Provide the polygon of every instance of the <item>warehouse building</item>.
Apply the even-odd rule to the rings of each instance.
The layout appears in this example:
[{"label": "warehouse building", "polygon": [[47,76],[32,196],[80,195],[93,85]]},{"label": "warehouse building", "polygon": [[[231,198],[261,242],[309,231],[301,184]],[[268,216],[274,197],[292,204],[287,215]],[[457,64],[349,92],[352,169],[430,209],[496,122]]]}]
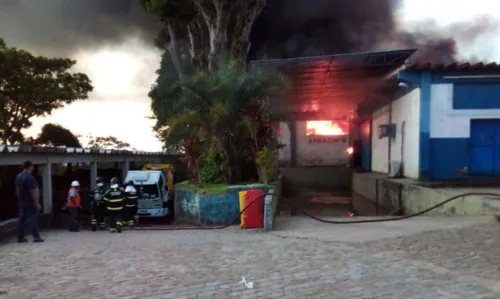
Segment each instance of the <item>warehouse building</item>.
[{"label": "warehouse building", "polygon": [[282,143],[286,145],[280,152],[280,162],[283,166],[300,167],[346,167],[349,163],[349,152],[352,127],[351,123],[356,116],[356,109],[358,104],[377,99],[380,95],[376,94],[378,86],[383,82],[385,77],[389,75],[404,64],[415,51],[414,49],[345,54],[270,60],[252,61],[250,66],[278,69],[290,79],[292,87],[285,97],[272,99],[271,108],[275,114],[287,116],[279,124],[279,136]]},{"label": "warehouse building", "polygon": [[379,103],[363,110],[365,115],[370,114],[369,118],[359,123],[358,130],[361,142],[362,156],[362,168],[375,172],[388,173],[392,176],[401,175],[412,179],[439,181],[480,180],[497,179],[500,175],[500,66],[493,64],[460,65],[434,66],[429,64],[405,66],[383,84],[394,91],[386,103]]},{"label": "warehouse building", "polygon": [[500,177],[500,64],[453,64],[449,65],[413,64],[411,58],[416,49],[398,50],[259,61],[250,62],[252,66],[278,69],[292,80],[292,89],[284,98],[272,100],[271,109],[279,114],[286,113],[288,118],[280,122],[278,132],[281,142],[286,145],[280,152],[280,162],[282,166],[297,167],[338,167],[353,166],[353,156],[358,157],[359,163],[355,167],[368,171],[421,180],[443,181],[486,180]]}]

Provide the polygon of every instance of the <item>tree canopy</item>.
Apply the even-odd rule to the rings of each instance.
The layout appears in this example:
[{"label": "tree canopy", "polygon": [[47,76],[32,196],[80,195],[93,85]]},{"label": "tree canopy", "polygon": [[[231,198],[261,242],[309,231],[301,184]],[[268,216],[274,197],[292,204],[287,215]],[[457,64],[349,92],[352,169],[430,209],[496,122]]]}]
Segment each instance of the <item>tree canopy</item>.
[{"label": "tree canopy", "polygon": [[[201,141],[208,143],[219,155],[222,161],[222,165],[227,175],[226,180],[230,182],[237,180],[238,176],[237,161],[245,157],[255,159],[257,152],[268,146],[277,147],[276,141],[272,133],[272,129],[268,111],[269,97],[278,95],[286,89],[287,83],[280,75],[266,70],[256,69],[246,71],[238,62],[230,61],[219,64],[217,69],[198,72],[182,80],[174,87],[176,91],[175,106],[176,115],[171,115],[166,121],[166,126],[163,132],[166,142],[170,144],[184,143],[189,136],[199,136]],[[185,153],[189,152],[190,148],[185,148]]]},{"label": "tree canopy", "polygon": [[31,126],[30,118],[50,115],[53,110],[60,108],[75,101],[88,98],[88,93],[92,91],[93,87],[88,76],[82,73],[71,72],[71,68],[76,64],[75,60],[64,58],[51,58],[40,56],[36,56],[24,50],[7,46],[0,37],[0,135],[4,144],[16,144],[24,140],[21,130]]},{"label": "tree canopy", "polygon": [[81,148],[82,146],[77,136],[76,136],[69,130],[59,125],[50,123],[43,126],[39,135],[34,141],[35,144],[40,145],[54,146],[75,147]]},{"label": "tree canopy", "polygon": [[89,141],[88,146],[90,148],[116,149],[123,150],[134,150],[134,149],[129,143],[125,142],[122,141],[113,136],[108,136],[106,137],[94,137]]}]

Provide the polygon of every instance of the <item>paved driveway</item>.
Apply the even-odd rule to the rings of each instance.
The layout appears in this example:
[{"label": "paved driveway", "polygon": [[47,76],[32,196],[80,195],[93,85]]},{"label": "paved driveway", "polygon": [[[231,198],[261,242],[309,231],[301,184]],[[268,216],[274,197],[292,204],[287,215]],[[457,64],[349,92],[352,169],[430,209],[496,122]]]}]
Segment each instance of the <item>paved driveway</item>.
[{"label": "paved driveway", "polygon": [[[354,244],[330,242],[298,237],[286,237],[231,228],[220,231],[177,231],[173,232],[129,231],[119,234],[82,232],[74,234],[61,231],[45,232],[46,244],[26,244],[8,243],[0,245],[0,298],[195,298],[382,298],[386,299],[427,298],[500,298],[500,288],[498,284],[498,259],[487,260],[496,257],[480,251],[485,250],[498,252],[499,244],[491,238],[492,234],[500,235],[500,226],[491,225],[486,233],[484,228],[464,228],[454,237],[442,238],[451,234],[445,231],[379,241]],[[484,267],[475,272],[461,267],[467,259],[470,267],[479,253],[479,267]],[[255,284],[253,289],[247,289],[239,282],[243,276]],[[465,238],[469,238],[464,255],[448,253],[452,251],[459,252]],[[483,244],[490,244],[486,250]],[[474,255],[468,253],[472,248]]]}]

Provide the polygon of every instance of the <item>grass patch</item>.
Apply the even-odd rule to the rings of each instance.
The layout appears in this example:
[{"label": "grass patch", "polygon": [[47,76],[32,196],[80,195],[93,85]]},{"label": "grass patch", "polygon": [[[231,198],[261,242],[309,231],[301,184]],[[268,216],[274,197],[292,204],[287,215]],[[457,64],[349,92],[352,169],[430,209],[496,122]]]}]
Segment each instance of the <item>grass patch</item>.
[{"label": "grass patch", "polygon": [[254,184],[256,183],[246,182],[238,183],[233,185],[225,184],[205,184],[201,186],[194,184],[190,184],[190,183],[186,181],[186,182],[179,183],[175,185],[175,188],[177,188],[181,190],[186,190],[193,191],[200,194],[209,194],[222,193],[226,191],[229,187],[234,186],[242,186],[250,184]]}]

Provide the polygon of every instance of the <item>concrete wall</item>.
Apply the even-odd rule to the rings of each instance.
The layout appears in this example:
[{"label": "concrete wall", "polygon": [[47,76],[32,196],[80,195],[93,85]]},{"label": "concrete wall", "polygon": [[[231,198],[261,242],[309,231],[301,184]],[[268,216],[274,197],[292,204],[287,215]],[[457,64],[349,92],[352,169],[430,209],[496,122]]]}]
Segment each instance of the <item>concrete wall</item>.
[{"label": "concrete wall", "polygon": [[[392,102],[392,108],[388,105],[381,108],[374,113],[372,117],[372,130],[374,130],[374,134],[372,134],[372,165],[371,170],[375,172],[387,173],[388,169],[389,161],[398,161],[403,164],[403,176],[411,178],[418,178],[419,174],[419,157],[418,153],[420,134],[419,130],[420,120],[420,88],[415,88]],[[378,134],[379,125],[392,123],[396,125],[396,136],[390,140],[386,138],[379,139]],[[392,109],[392,115],[390,116],[390,109]],[[389,155],[389,145],[390,147],[390,158]]]},{"label": "concrete wall", "polygon": [[[409,215],[420,212],[444,201],[454,196],[471,192],[485,192],[484,190],[478,189],[436,188],[432,188],[419,185],[416,180],[406,179],[389,179],[383,175],[371,173],[355,173],[353,176],[353,186],[352,190],[353,208],[362,215],[386,215],[392,212],[399,210],[405,215]],[[425,215],[432,216],[476,216],[495,215],[500,214],[500,208],[494,205],[494,202],[483,196],[469,196],[457,199],[426,213]],[[490,190],[489,192],[497,193]]]},{"label": "concrete wall", "polygon": [[280,165],[289,165],[290,163],[291,158],[290,139],[290,130],[289,126],[287,122],[280,122],[279,125],[279,133],[278,138],[279,142],[285,146],[285,147],[279,150],[279,159]]},{"label": "concrete wall", "polygon": [[277,214],[280,201],[280,195],[282,195],[282,177],[280,176],[277,180],[272,183],[272,188],[268,191],[278,196],[268,195],[265,197],[264,216],[264,230],[269,231],[273,230],[274,226],[274,221]]},{"label": "concrete wall", "polygon": [[[297,160],[298,166],[329,166],[344,165],[348,163],[349,157],[346,152],[348,145],[348,136],[306,136],[306,121],[298,121],[296,129],[297,151]],[[321,138],[323,142],[316,142]]]},{"label": "concrete wall", "polygon": [[199,225],[222,225],[230,223],[240,214],[239,197],[239,192],[250,189],[260,189],[267,193],[271,186],[260,184],[252,184],[250,185],[232,186],[223,192],[207,194],[202,193],[198,193],[194,191],[185,189],[176,185],[174,205],[175,213],[175,217],[177,221]]},{"label": "concrete wall", "polygon": [[342,167],[315,167],[293,168],[280,168],[280,173],[283,179],[284,190],[291,190],[299,188],[308,188],[331,189],[344,189],[349,190],[351,187],[351,169],[346,167]]},{"label": "concrete wall", "polygon": [[373,172],[388,173],[388,154],[389,146],[388,139],[386,138],[379,139],[378,134],[378,129],[381,124],[389,124],[389,106],[384,106],[378,110],[373,113],[372,118],[372,128],[373,132],[371,141],[372,149],[371,169]]}]

